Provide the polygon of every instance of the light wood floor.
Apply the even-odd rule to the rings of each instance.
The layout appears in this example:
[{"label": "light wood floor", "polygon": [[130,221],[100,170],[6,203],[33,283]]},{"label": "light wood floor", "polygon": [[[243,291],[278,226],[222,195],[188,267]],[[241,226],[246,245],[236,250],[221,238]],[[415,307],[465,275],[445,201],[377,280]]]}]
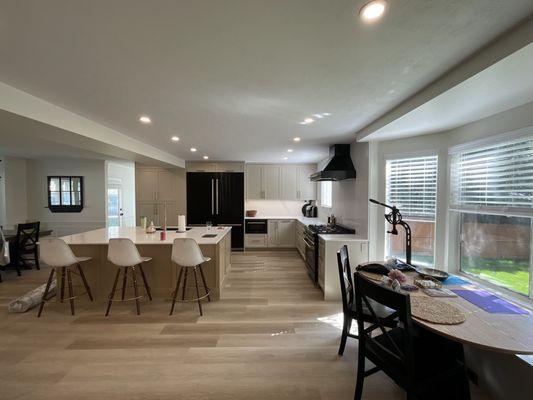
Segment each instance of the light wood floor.
[{"label": "light wood floor", "polygon": [[[77,306],[77,316],[69,316],[68,304],[49,304],[41,318],[36,319],[36,309],[24,314],[8,314],[6,306],[9,301],[44,282],[49,271],[24,271],[22,279],[9,272],[0,287],[0,399],[76,399],[158,399],[229,400],[248,399],[305,400],[332,399],[353,399],[356,346],[350,339],[344,357],[337,356],[340,331],[338,327],[341,305],[322,301],[320,291],[312,285],[305,272],[303,261],[295,251],[233,253],[232,270],[226,282],[221,301],[205,305],[203,318],[198,316],[196,304],[178,304],[174,316],[168,316],[169,302],[142,303],[142,316],[135,316],[133,303],[115,304],[108,319],[104,317],[104,305]],[[404,399],[404,394],[385,375],[379,373],[365,380],[365,399]],[[474,392],[473,399],[486,398]]]}]

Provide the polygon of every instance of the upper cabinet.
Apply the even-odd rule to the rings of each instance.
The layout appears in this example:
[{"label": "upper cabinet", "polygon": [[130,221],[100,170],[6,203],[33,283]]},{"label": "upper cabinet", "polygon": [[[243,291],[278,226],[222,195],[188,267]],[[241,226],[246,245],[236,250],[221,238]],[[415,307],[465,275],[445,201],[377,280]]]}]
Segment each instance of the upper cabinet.
[{"label": "upper cabinet", "polygon": [[278,165],[268,164],[247,164],[246,171],[247,199],[293,200],[297,201],[302,200],[316,200],[316,183],[309,181],[309,176],[316,171],[316,165],[312,164],[297,165],[287,164]]},{"label": "upper cabinet", "polygon": [[189,172],[244,172],[244,162],[216,162],[186,161],[186,171]]}]

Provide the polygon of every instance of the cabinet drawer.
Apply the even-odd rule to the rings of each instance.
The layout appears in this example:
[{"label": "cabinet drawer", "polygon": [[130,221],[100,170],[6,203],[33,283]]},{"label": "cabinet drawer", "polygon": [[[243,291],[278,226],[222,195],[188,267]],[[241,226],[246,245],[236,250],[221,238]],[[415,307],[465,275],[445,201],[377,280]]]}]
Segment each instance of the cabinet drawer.
[{"label": "cabinet drawer", "polygon": [[267,247],[268,240],[267,239],[267,235],[263,234],[249,234],[245,235],[245,247],[254,248],[260,248]]}]

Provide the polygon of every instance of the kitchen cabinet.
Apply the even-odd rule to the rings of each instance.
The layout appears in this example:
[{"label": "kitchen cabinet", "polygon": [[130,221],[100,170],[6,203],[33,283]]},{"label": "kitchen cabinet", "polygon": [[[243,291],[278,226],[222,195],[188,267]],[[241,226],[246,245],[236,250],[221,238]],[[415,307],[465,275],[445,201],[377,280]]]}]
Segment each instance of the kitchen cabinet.
[{"label": "kitchen cabinet", "polygon": [[296,221],[296,225],[295,238],[296,246],[298,251],[304,260],[305,260],[305,244],[304,239],[305,225],[300,222],[301,221]]},{"label": "kitchen cabinet", "polygon": [[245,234],[245,247],[248,248],[264,248],[268,247],[268,239],[267,234]]},{"label": "kitchen cabinet", "polygon": [[267,164],[247,164],[246,169],[247,199],[288,200],[299,201],[316,199],[316,183],[309,181],[309,177],[316,169],[316,165],[312,164],[299,165],[285,164],[281,165]]},{"label": "kitchen cabinet", "polygon": [[188,161],[186,164],[186,168],[187,172],[244,172],[244,162],[202,162]]},{"label": "kitchen cabinet", "polygon": [[156,201],[157,194],[157,185],[158,181],[157,176],[157,169],[153,169],[138,169],[136,172],[137,181],[136,188],[136,200],[140,202],[147,202]]},{"label": "kitchen cabinet", "polygon": [[268,247],[279,248],[291,248],[295,247],[295,220],[268,220]]},{"label": "kitchen cabinet", "polygon": [[157,170],[157,180],[156,201],[173,201],[175,198],[177,186],[176,176],[171,172],[166,170]]}]

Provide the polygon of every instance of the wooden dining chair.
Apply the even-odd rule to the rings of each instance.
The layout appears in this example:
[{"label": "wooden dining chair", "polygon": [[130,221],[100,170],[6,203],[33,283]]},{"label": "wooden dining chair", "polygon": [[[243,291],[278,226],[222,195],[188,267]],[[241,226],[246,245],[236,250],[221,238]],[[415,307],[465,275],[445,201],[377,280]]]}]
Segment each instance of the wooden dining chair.
[{"label": "wooden dining chair", "polygon": [[[462,345],[415,326],[412,320],[409,295],[397,292],[365,278],[360,272],[355,272],[354,280],[356,308],[361,314],[365,304],[373,318],[372,324],[365,329],[364,322],[358,318],[359,338],[357,376],[354,400],[361,400],[363,392],[363,378],[381,370],[396,382],[395,383],[406,391],[408,400],[431,399],[470,399],[470,395]],[[399,321],[398,327],[388,329],[376,314],[371,300],[393,310]],[[365,372],[365,359],[367,359],[376,366]],[[372,334],[376,330],[378,334]]]},{"label": "wooden dining chair", "polygon": [[[358,315],[355,305],[354,288],[352,278],[352,272],[350,264],[347,245],[343,245],[337,253],[338,269],[339,273],[341,293],[343,308],[343,326],[338,354],[343,355],[348,337],[358,339],[358,335],[352,334],[350,332],[353,320],[361,319],[367,322],[372,321],[372,316],[366,307],[363,307],[363,313]],[[375,305],[376,312],[384,325],[388,327],[392,327],[396,326],[397,322],[394,316],[391,317],[393,310],[387,309],[379,305]]]},{"label": "wooden dining chair", "polygon": [[16,237],[12,247],[13,255],[13,263],[19,276],[21,276],[21,266],[25,268],[31,268],[32,265],[35,265],[36,269],[40,269],[37,244],[39,240],[40,222],[32,222],[30,223],[24,223],[18,224]]}]

